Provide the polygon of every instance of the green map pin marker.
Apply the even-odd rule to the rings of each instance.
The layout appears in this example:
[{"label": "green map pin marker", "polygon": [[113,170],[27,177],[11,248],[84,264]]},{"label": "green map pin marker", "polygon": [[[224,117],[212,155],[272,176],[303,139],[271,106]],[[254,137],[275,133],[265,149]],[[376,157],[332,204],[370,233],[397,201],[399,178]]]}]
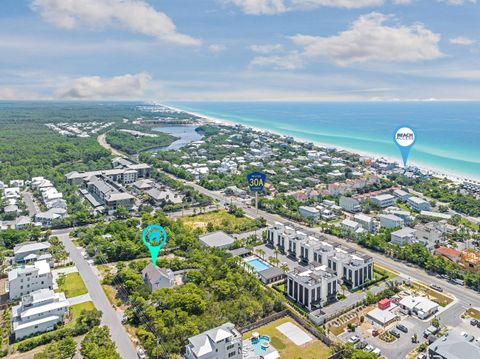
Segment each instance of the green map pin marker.
[{"label": "green map pin marker", "polygon": [[149,250],[153,264],[156,268],[156,263],[159,252],[164,245],[165,245],[167,240],[167,236],[166,232],[162,226],[153,224],[155,225],[150,225],[143,230],[142,235],[142,240]]}]

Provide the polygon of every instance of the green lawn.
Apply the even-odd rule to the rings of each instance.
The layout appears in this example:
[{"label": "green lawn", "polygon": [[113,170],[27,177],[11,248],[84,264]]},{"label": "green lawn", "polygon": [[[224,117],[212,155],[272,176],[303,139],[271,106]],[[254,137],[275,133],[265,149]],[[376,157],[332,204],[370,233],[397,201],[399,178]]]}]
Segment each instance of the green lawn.
[{"label": "green lawn", "polygon": [[86,287],[79,273],[75,272],[76,273],[70,273],[64,276],[60,276],[57,281],[58,287],[57,292],[64,292],[67,298],[70,298],[85,294],[88,292]]},{"label": "green lawn", "polygon": [[224,210],[220,210],[191,216],[186,216],[181,219],[185,225],[193,229],[199,229],[204,233],[206,233],[208,224],[211,223],[214,231],[221,230],[230,233],[237,233],[254,230],[259,228],[258,222],[255,220],[245,216],[243,217],[237,217]]},{"label": "green lawn", "polygon": [[322,359],[330,357],[330,350],[328,346],[308,333],[313,339],[313,340],[308,343],[301,346],[298,346],[276,329],[280,325],[287,322],[291,322],[303,330],[305,330],[290,317],[285,317],[256,329],[243,335],[244,340],[252,337],[252,332],[257,332],[261,335],[268,335],[271,340],[271,344],[279,353],[281,358],[296,359]]},{"label": "green lawn", "polygon": [[464,313],[468,316],[475,319],[480,320],[480,311],[478,309],[472,308],[470,308]]},{"label": "green lawn", "polygon": [[429,287],[418,282],[413,281],[415,282],[411,283],[418,289],[426,294],[428,298],[429,299],[435,302],[441,306],[444,307],[453,302],[453,298],[450,297],[430,288]]},{"label": "green lawn", "polygon": [[87,301],[89,302],[86,302],[70,306],[70,308],[69,309],[72,316],[72,322],[70,323],[74,323],[75,321],[79,316],[82,310],[91,310],[95,308],[95,307],[92,301]]},{"label": "green lawn", "polygon": [[400,274],[397,272],[395,272],[384,267],[374,264],[374,270],[379,273],[383,273],[387,275],[388,276],[387,280],[391,280],[398,276]]}]

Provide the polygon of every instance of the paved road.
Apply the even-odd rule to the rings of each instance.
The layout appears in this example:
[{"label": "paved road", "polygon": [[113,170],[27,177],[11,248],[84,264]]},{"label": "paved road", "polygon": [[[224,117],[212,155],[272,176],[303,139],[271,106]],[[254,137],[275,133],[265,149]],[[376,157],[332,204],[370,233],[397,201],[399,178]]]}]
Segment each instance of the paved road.
[{"label": "paved road", "polygon": [[80,274],[97,309],[103,311],[102,324],[109,328],[112,338],[115,343],[120,356],[124,359],[128,359],[137,358],[136,350],[120,320],[112,306],[108,300],[97,278],[89,265],[80,252],[75,246],[69,237],[69,234],[73,229],[54,230],[52,234],[56,236],[61,240],[73,261],[78,269]]},{"label": "paved road", "polygon": [[32,193],[28,191],[26,191],[22,193],[24,201],[28,209],[30,217],[34,217],[39,211],[34,199]]}]

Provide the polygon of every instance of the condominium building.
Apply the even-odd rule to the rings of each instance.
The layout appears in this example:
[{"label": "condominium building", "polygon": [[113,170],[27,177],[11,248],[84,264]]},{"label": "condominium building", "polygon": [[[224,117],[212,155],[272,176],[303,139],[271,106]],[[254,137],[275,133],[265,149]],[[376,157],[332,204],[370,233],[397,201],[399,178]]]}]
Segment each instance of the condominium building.
[{"label": "condominium building", "polygon": [[370,200],[375,204],[382,208],[384,208],[395,205],[396,199],[397,198],[392,195],[388,194],[383,194],[379,195],[370,197]]},{"label": "condominium building", "polygon": [[317,209],[313,207],[306,206],[302,206],[300,207],[299,208],[299,212],[302,217],[307,219],[311,219],[316,222],[317,221],[320,219],[320,211]]},{"label": "condominium building", "polygon": [[424,211],[428,211],[432,208],[431,207],[428,201],[422,199],[417,197],[409,197],[407,201],[407,205],[412,209],[415,211],[419,212]]},{"label": "condominium building", "polygon": [[229,322],[228,322],[220,326],[212,329],[211,329],[188,339],[188,343],[185,348],[185,359],[243,359],[243,354],[242,349],[243,345],[241,333],[235,329],[235,325]]},{"label": "condominium building", "polygon": [[397,244],[401,246],[414,242],[416,239],[416,230],[412,228],[406,227],[391,233],[391,242],[395,244]]},{"label": "condominium building", "polygon": [[336,295],[339,287],[337,274],[331,269],[326,266],[318,263],[312,262],[308,268],[304,267],[297,267],[292,271],[287,274],[287,280],[286,293],[290,298],[304,306],[311,311],[323,307],[328,303],[336,300]]},{"label": "condominium building", "polygon": [[116,211],[119,206],[123,206],[129,210],[133,209],[135,197],[128,193],[120,186],[106,177],[102,176],[92,176],[86,184],[87,189],[97,202],[101,203],[110,214]]},{"label": "condominium building", "polygon": [[340,207],[344,209],[345,211],[353,213],[361,211],[361,207],[360,202],[356,199],[349,197],[344,196],[340,197],[339,202]]},{"label": "condominium building", "polygon": [[383,227],[389,228],[402,227],[404,224],[404,220],[401,218],[393,214],[383,214],[379,216],[380,221],[380,225]]},{"label": "condominium building", "polygon": [[402,202],[406,202],[410,196],[410,194],[409,193],[405,191],[400,189],[397,189],[393,191],[393,195],[400,201]]},{"label": "condominium building", "polygon": [[49,264],[46,260],[40,260],[31,265],[25,265],[15,268],[8,272],[9,299],[16,299],[40,289],[46,289],[44,288],[52,289],[53,285],[53,279]]},{"label": "condominium building", "polygon": [[22,297],[21,303],[13,307],[11,319],[12,323],[12,331],[17,341],[32,334],[53,330],[56,324],[63,323],[65,313],[68,311],[69,303],[64,293],[55,293],[49,289],[40,289]]},{"label": "condominium building", "polygon": [[337,244],[329,242],[327,239],[310,236],[303,232],[295,230],[293,227],[276,222],[274,226],[267,229],[267,244],[306,264],[313,263],[318,263],[324,265],[333,270],[344,283],[353,289],[361,286],[373,278],[373,261],[372,257],[360,254],[353,250],[342,248]]},{"label": "condominium building", "polygon": [[375,233],[377,229],[377,222],[371,217],[367,215],[362,213],[355,214],[354,221],[358,223],[367,231],[371,233]]}]

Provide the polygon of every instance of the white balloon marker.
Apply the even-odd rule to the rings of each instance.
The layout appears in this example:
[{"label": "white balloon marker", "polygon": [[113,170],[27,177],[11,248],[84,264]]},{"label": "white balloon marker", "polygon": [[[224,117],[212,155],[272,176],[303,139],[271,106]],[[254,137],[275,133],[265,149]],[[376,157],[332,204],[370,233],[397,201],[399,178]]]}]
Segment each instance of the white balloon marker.
[{"label": "white balloon marker", "polygon": [[407,126],[402,126],[394,132],[394,140],[400,150],[402,156],[403,162],[405,169],[407,166],[407,162],[410,150],[413,146],[416,140],[416,136],[414,130]]}]

